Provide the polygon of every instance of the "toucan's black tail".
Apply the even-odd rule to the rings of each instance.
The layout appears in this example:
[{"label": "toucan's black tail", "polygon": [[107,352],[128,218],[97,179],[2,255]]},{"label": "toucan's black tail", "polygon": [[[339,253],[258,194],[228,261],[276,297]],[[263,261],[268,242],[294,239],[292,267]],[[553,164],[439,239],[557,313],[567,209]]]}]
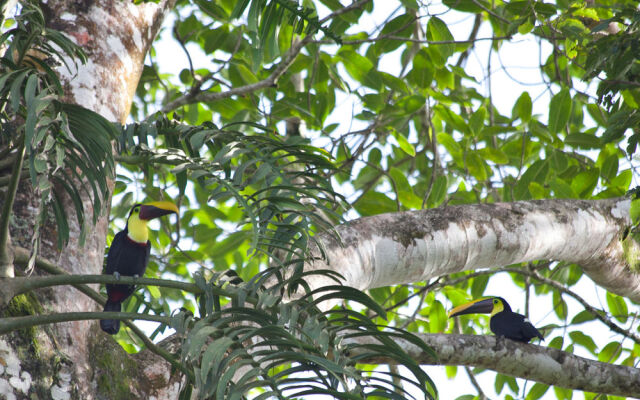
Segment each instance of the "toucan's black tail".
[{"label": "toucan's black tail", "polygon": [[[100,320],[100,326],[103,331],[107,333],[112,335],[118,333],[120,326],[120,320],[112,320],[108,319],[106,320]],[[104,311],[110,311],[121,312],[121,302],[112,302],[108,300],[106,304],[105,303]]]}]

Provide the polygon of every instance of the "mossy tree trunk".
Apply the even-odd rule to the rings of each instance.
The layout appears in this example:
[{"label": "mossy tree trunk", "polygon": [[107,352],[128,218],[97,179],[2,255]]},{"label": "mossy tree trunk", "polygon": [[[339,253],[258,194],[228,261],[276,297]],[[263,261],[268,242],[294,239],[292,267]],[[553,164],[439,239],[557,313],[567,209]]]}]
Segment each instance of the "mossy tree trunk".
[{"label": "mossy tree trunk", "polygon": [[[131,357],[109,337],[101,332],[95,321],[77,321],[57,324],[40,328],[19,331],[0,337],[0,398],[107,399],[148,398],[152,395],[161,398],[173,398],[179,385],[171,385],[169,366],[144,353]],[[116,0],[79,2],[74,0],[61,0],[42,5],[47,23],[50,27],[63,32],[84,49],[90,61],[75,71],[68,71],[63,65],[57,70],[64,88],[67,102],[78,104],[97,112],[112,122],[124,122],[128,115],[134,93],[143,68],[144,58],[167,12],[173,7],[175,0],[137,5]],[[84,246],[79,243],[81,229],[74,217],[69,218],[69,243],[61,250],[57,248],[57,233],[55,223],[48,223],[41,230],[40,256],[53,261],[71,274],[99,274],[102,270],[108,222],[108,209],[102,209],[100,219],[88,232]],[[16,297],[2,312],[3,316],[98,310],[98,304],[71,287],[65,286]],[[29,180],[23,180],[19,186],[13,209],[10,231],[12,245],[30,248],[38,201]],[[86,215],[93,212],[91,198],[84,197]],[[76,215],[70,200],[65,208],[68,216]],[[108,206],[110,198],[102,203]]]}]

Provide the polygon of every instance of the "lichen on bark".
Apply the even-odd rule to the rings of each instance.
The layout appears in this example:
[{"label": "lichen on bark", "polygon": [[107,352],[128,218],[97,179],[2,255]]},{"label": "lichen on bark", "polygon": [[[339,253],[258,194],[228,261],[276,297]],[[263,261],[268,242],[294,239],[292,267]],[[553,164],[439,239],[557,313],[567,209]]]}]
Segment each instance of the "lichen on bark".
[{"label": "lichen on bark", "polygon": [[106,400],[131,399],[140,398],[137,388],[138,382],[135,378],[138,374],[139,365],[134,361],[130,357],[115,341],[94,329],[92,329],[91,339],[89,343],[89,353],[94,355],[93,362],[93,373],[92,380],[95,384],[97,389],[97,398]]}]

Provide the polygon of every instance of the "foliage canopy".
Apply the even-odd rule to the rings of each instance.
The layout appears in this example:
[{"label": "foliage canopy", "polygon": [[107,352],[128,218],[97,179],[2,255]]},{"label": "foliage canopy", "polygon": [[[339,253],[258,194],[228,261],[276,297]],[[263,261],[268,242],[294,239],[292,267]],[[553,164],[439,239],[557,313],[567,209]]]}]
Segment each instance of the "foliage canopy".
[{"label": "foliage canopy", "polygon": [[[603,318],[628,333],[638,330],[636,305],[607,291],[605,304],[577,312],[569,306],[584,279],[579,265],[543,262],[491,273],[457,274],[429,282],[370,290],[369,297],[349,288],[327,288],[328,296],[341,300],[341,307],[322,313],[308,297],[282,303],[282,295],[304,288],[304,273],[300,267],[316,234],[353,217],[446,205],[551,198],[596,199],[624,195],[635,176],[634,159],[640,133],[640,12],[635,1],[523,1],[445,0],[441,6],[406,0],[393,4],[361,0],[345,6],[336,0],[179,1],[169,24],[148,58],[136,94],[129,125],[115,128],[94,113],[61,102],[62,90],[51,66],[64,60],[84,61],[84,54],[62,34],[45,28],[39,9],[26,3],[0,39],[7,46],[0,76],[0,118],[3,122],[2,155],[24,147],[30,180],[43,195],[41,222],[50,206],[55,214],[61,246],[67,239],[66,216],[54,185],[72,199],[81,225],[86,218],[80,192],[88,191],[94,202],[108,200],[107,183],[118,164],[112,211],[114,232],[120,229],[131,205],[144,199],[177,198],[183,210],[176,230],[166,223],[154,236],[154,253],[148,275],[196,281],[204,293],[196,302],[177,289],[151,287],[138,291],[125,310],[167,315],[181,306],[172,326],[187,335],[182,357],[201,396],[241,398],[252,389],[260,397],[324,393],[343,398],[369,396],[404,397],[402,381],[414,381],[427,397],[436,393],[430,379],[393,342],[394,336],[417,342],[411,332],[441,332],[455,329],[444,313],[448,306],[485,295],[494,275],[509,277],[517,292],[528,298],[548,299],[554,315],[544,319],[547,345],[570,351],[578,348],[602,361],[637,365],[640,345],[624,333],[606,341],[587,335],[580,325]],[[495,104],[508,88],[492,86],[491,77],[507,46],[521,43],[539,48],[539,87],[521,91],[508,111]],[[370,372],[340,344],[340,333],[351,331],[376,337],[382,345],[368,349],[370,355],[390,356],[411,370],[411,379],[393,372]],[[494,389],[501,397],[537,399],[549,389],[497,374]],[[164,66],[163,48],[172,40],[184,51],[185,68],[172,75]],[[487,321],[481,317],[463,319],[462,332],[482,332]],[[116,337],[127,350],[136,351],[137,340],[125,329]],[[220,272],[231,268],[247,282],[227,283]],[[247,366],[257,367],[232,385],[233,374]],[[571,391],[554,387],[557,399],[571,398]],[[293,276],[282,275],[277,267],[295,265]],[[233,287],[230,296],[221,296],[213,287]],[[52,65],[33,55],[42,53],[53,59]],[[480,74],[471,64],[482,56]],[[470,27],[461,29],[452,23],[461,19]],[[243,345],[258,337],[265,341],[247,347]],[[115,157],[111,153],[111,140],[118,142]],[[168,327],[160,324],[152,339]],[[447,367],[447,374],[454,377],[457,368]]]}]

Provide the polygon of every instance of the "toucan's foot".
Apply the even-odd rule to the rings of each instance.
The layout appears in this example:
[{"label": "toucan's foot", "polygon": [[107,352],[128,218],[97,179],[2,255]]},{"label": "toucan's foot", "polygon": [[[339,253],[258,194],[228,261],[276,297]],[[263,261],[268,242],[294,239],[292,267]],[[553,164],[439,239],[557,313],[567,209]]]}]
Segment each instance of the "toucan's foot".
[{"label": "toucan's foot", "polygon": [[120,273],[116,271],[113,274],[116,279],[116,280],[120,280]]}]

